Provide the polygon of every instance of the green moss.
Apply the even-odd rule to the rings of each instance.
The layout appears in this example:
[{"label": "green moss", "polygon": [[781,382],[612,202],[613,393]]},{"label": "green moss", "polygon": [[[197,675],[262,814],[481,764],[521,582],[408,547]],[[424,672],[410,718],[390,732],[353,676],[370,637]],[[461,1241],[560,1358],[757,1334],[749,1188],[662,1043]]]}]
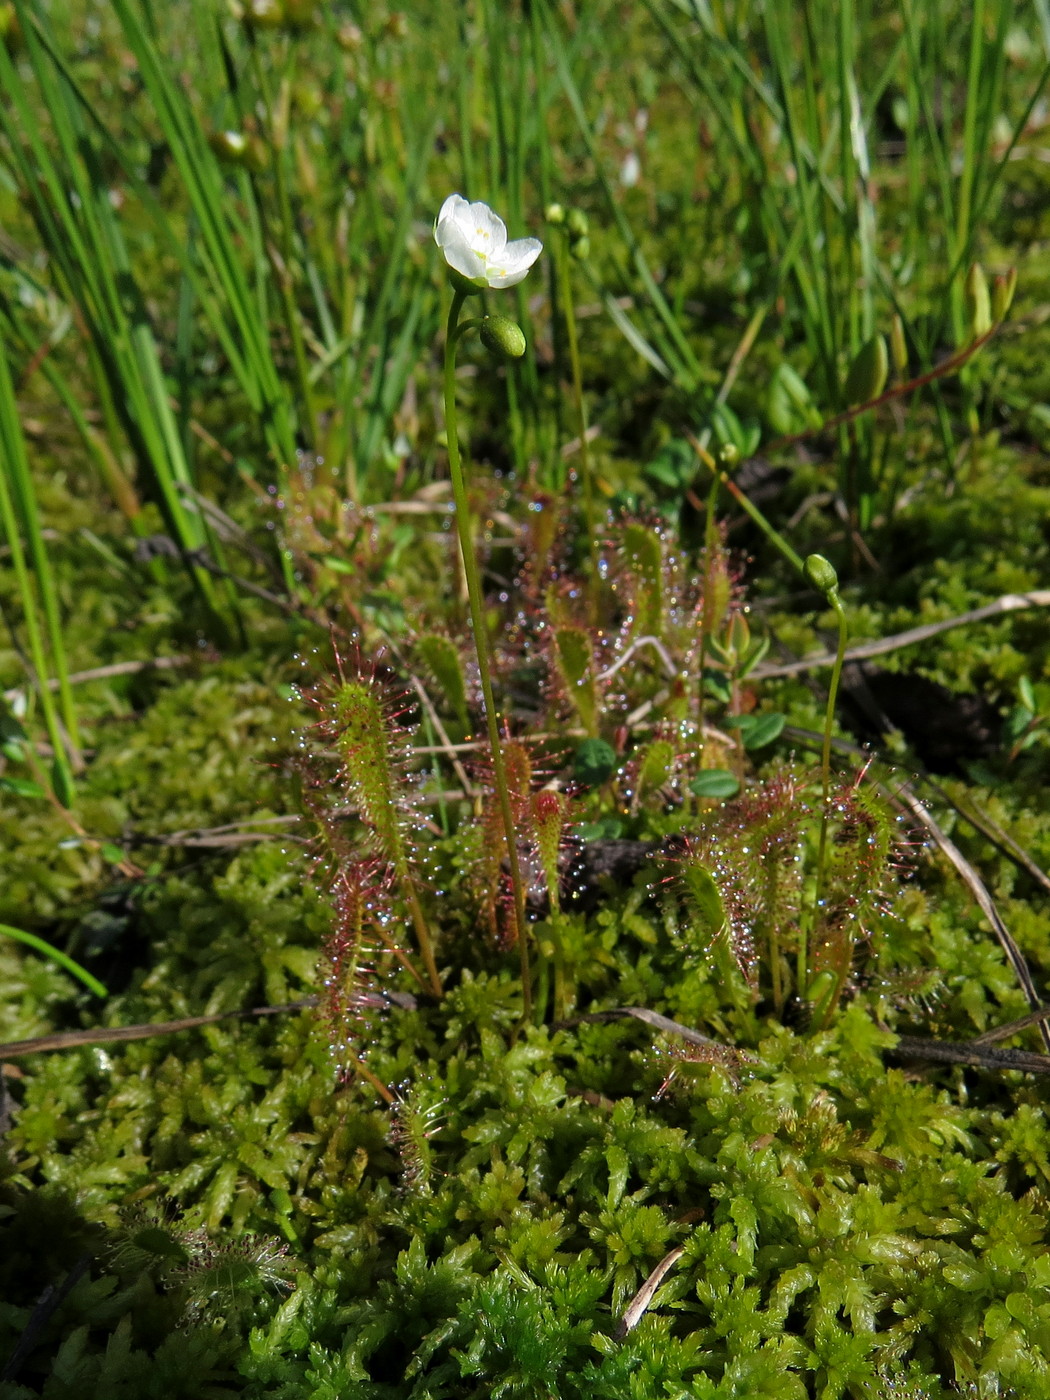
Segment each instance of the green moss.
[{"label": "green moss", "polygon": [[[754,764],[728,742],[722,671],[705,693],[706,753],[697,734],[697,618],[740,612],[721,553],[717,578],[700,563],[708,473],[692,446],[755,309],[772,308],[730,391],[721,436],[768,430],[768,383],[791,364],[812,393],[841,366],[820,367],[814,318],[759,218],[762,197],[783,198],[778,157],[762,190],[690,95],[645,7],[574,7],[570,60],[587,74],[596,152],[612,172],[636,143],[646,159],[642,184],[615,191],[698,372],[664,378],[607,318],[580,316],[599,498],[632,509],[609,517],[598,612],[579,577],[569,488],[541,557],[492,544],[490,618],[510,731],[551,736],[528,750],[549,816],[532,905],[568,1009],[650,1008],[723,1043],[722,1053],[627,1019],[523,1025],[515,955],[500,944],[500,854],[485,860],[460,771],[430,753],[414,779],[413,837],[400,839],[399,771],[345,708],[326,737],[358,779],[301,763],[305,720],[289,686],[314,680],[327,624],[358,627],[364,656],[393,641],[379,669],[422,656],[455,740],[480,731],[447,537],[406,512],[365,514],[344,499],[426,506],[446,500],[432,389],[439,290],[423,261],[430,197],[488,169],[532,210],[541,129],[551,178],[589,210],[595,275],[661,351],[675,341],[617,230],[553,68],[539,103],[515,95],[525,123],[511,163],[499,146],[528,36],[499,5],[424,16],[417,5],[406,20],[368,15],[359,46],[333,8],[318,31],[296,34],[288,170],[296,166],[294,276],[315,366],[326,462],[290,464],[279,512],[259,503],[275,471],[249,408],[181,276],[113,159],[112,182],[203,496],[229,514],[224,564],[259,590],[281,587],[271,528],[280,517],[296,580],[281,608],[230,589],[225,639],[177,559],[146,563],[37,372],[20,384],[72,667],[176,658],[179,664],[77,685],[88,753],[71,819],[47,800],[0,791],[0,921],[41,931],[83,959],[112,989],[101,1004],[28,950],[0,940],[0,1038],[214,1015],[326,997],[334,917],[300,789],[320,772],[336,864],[371,821],[397,879],[411,867],[445,982],[431,999],[387,951],[401,934],[394,896],[363,915],[344,1035],[309,1008],[3,1061],[0,1074],[0,1353],[19,1363],[0,1400],[248,1396],[279,1400],[951,1400],[1043,1400],[1050,1391],[1050,1145],[1042,1077],[901,1062],[897,1034],[964,1040],[1028,1011],[1014,974],[968,892],[932,852],[899,869],[886,802],[868,787],[831,834],[836,956],[849,969],[841,1007],[815,1030],[807,1006],[775,992],[768,958],[797,951],[797,919],[812,897],[815,792],[796,738]],[[801,553],[824,552],[839,571],[853,642],[886,635],[1045,584],[1050,564],[1045,250],[1016,242],[1046,233],[1045,180],[1030,158],[1005,165],[980,256],[1022,269],[1013,318],[966,374],[859,427],[857,457],[879,469],[868,557],[853,548],[833,501],[846,441],[771,449],[790,474],[762,505]],[[559,317],[529,299],[519,304],[533,349],[518,377],[463,376],[480,535],[510,533],[566,475]],[[1050,653],[1042,610],[944,633],[883,663],[989,699],[1008,723],[1028,679],[1038,720],[1050,710]],[[911,206],[895,154],[898,32],[877,15],[867,39],[890,85],[870,114],[881,261],[920,337],[943,340],[942,233],[909,261]],[[196,240],[156,122],[107,8],[85,48],[80,15],[54,5],[59,38],[181,239]],[[66,324],[24,202],[9,182],[0,191],[6,242],[0,289],[100,421],[80,342]],[[835,621],[734,507],[727,525],[771,659],[825,648]],[[1009,733],[952,796],[978,803],[1046,868],[1050,863],[1046,733],[1020,752]],[[567,812],[594,835],[693,846],[692,908],[669,859],[550,910],[556,827]],[[985,881],[1042,987],[1050,965],[1045,889],[940,805],[937,814]],[[755,854],[762,814],[693,799],[700,762],[741,763],[745,800],[766,801],[795,745],[799,786],[782,867]],[[205,113],[232,111],[226,77],[251,85],[244,38],[224,16],[224,53],[189,24],[166,36]],[[820,677],[740,684],[740,709],[776,710],[811,732],[823,723]],[[14,577],[1,566],[0,687],[27,697]],[[576,792],[572,762],[582,735],[551,710],[541,677],[553,668],[577,721],[608,759],[589,792]],[[946,122],[964,83],[967,15],[947,6],[953,38],[937,76]],[[1004,110],[1021,111],[1034,70],[1023,16],[1012,32]],[[638,1325],[622,1333],[623,1311],[653,1268],[681,1249]],[[407,133],[434,163],[403,196]],[[156,487],[124,437],[111,445],[146,498]],[[403,197],[405,260],[389,286],[385,260]],[[652,630],[670,650],[672,676],[649,646],[625,660],[626,643]],[[416,112],[443,114],[425,141],[400,122]],[[828,269],[841,279],[845,225],[831,229]],[[272,218],[271,172],[260,171],[252,198]],[[385,818],[360,798],[379,765]],[[140,533],[166,530],[157,500],[146,499]],[[292,377],[285,325],[272,335],[280,373]],[[252,290],[278,301],[261,256]],[[25,754],[12,754],[3,775],[32,776]],[[869,792],[877,822],[856,836]],[[255,203],[236,245],[255,239]],[[769,58],[757,35],[753,77]]]}]

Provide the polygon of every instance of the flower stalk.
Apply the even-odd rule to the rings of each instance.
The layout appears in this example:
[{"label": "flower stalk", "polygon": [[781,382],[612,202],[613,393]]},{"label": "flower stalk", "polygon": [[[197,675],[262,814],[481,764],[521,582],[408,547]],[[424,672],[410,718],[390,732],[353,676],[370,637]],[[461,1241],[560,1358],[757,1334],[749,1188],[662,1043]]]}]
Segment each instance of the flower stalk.
[{"label": "flower stalk", "polygon": [[530,1021],[532,1013],[532,986],[526,932],[525,898],[510,796],[500,740],[499,716],[495,706],[480,577],[473,545],[468,499],[458,442],[458,429],[455,396],[455,356],[458,340],[471,323],[458,324],[464,301],[473,288],[455,284],[448,320],[444,357],[444,404],[450,475],[453,489],[457,530],[467,588],[472,629],[481,682],[495,784],[506,841],[509,868],[514,897],[515,918],[523,989],[523,1020]]},{"label": "flower stalk", "polygon": [[828,560],[819,554],[811,554],[806,558],[803,571],[808,581],[823,593],[836,615],[838,630],[837,650],[829,687],[824,726],[821,765],[822,800],[814,894],[811,916],[800,920],[800,936],[798,956],[798,986],[800,995],[805,995],[808,987],[807,974],[807,935],[810,927],[816,927],[822,905],[829,819],[830,763],[833,720],[848,637],[847,619],[839,596],[837,574]]}]

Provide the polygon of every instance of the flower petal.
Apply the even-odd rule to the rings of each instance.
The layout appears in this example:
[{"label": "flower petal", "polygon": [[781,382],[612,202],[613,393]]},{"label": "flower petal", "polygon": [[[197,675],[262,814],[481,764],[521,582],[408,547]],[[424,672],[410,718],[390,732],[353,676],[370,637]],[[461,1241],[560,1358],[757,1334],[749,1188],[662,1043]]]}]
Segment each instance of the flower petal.
[{"label": "flower petal", "polygon": [[541,241],[532,237],[528,237],[507,243],[499,260],[502,265],[509,269],[521,268],[527,271],[537,259],[542,251],[543,245]]},{"label": "flower petal", "polygon": [[529,268],[524,268],[514,271],[493,270],[490,266],[485,273],[487,284],[491,289],[501,289],[511,287],[525,279]]},{"label": "flower petal", "polygon": [[501,253],[506,244],[507,238],[506,226],[490,207],[482,202],[477,202],[457,210],[457,221],[467,235],[470,245],[475,251],[488,257],[493,257]]},{"label": "flower petal", "polygon": [[438,225],[436,236],[443,253],[446,263],[456,271],[471,280],[486,277],[486,263],[469,244],[459,223],[449,218]]},{"label": "flower petal", "polygon": [[455,193],[446,198],[441,207],[435,226],[435,239],[437,239],[437,231],[441,224],[447,220],[455,218],[457,212],[460,206],[470,207],[468,203],[459,193]]},{"label": "flower petal", "polygon": [[497,288],[514,286],[524,278],[542,250],[542,243],[534,238],[524,238],[507,244],[499,258],[489,259],[486,269],[486,278],[490,287]]}]

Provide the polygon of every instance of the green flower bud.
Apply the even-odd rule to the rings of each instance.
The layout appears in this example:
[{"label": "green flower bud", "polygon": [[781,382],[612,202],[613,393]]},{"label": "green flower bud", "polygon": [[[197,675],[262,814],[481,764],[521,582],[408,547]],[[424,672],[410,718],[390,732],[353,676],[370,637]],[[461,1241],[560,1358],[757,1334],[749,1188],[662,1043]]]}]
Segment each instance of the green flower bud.
[{"label": "green flower bud", "polygon": [[885,386],[888,375],[888,357],[886,344],[882,335],[876,334],[862,346],[850,367],[844,388],[845,403],[849,406],[863,404],[879,397]]},{"label": "green flower bud", "polygon": [[559,203],[555,202],[550,204],[545,211],[545,216],[548,222],[554,225],[560,225],[565,222],[566,214],[564,207]]},{"label": "green flower bud", "polygon": [[816,974],[806,989],[806,1000],[812,1002],[819,1008],[824,999],[830,995],[834,988],[836,979],[834,974],[827,969]]},{"label": "green flower bud", "polygon": [[740,452],[736,445],[732,443],[725,443],[720,446],[717,454],[719,463],[724,466],[731,467],[735,465],[739,460],[740,456]]},{"label": "green flower bud", "polygon": [[899,314],[895,313],[891,325],[890,347],[893,366],[898,376],[903,377],[908,371],[908,354],[903,321]]},{"label": "green flower bud", "polygon": [[570,235],[576,238],[583,238],[589,235],[589,225],[587,217],[581,210],[573,208],[568,211],[567,218],[567,227]]},{"label": "green flower bud", "polygon": [[218,157],[233,164],[241,164],[246,161],[248,152],[248,139],[242,132],[235,130],[225,130],[212,133],[208,139],[209,146]]},{"label": "green flower bud", "polygon": [[243,20],[251,29],[279,29],[285,22],[285,11],[282,0],[248,0],[243,9]]},{"label": "green flower bud", "polygon": [[588,237],[584,236],[575,238],[570,242],[570,253],[573,258],[579,261],[586,261],[589,256],[590,250],[590,241]]},{"label": "green flower bud", "polygon": [[286,25],[293,30],[304,30],[314,27],[318,21],[316,0],[283,0],[284,16]]},{"label": "green flower bud", "polygon": [[0,42],[7,44],[9,48],[13,49],[20,46],[21,34],[17,15],[13,3],[1,3],[0,8]]},{"label": "green flower bud", "polygon": [[972,329],[972,334],[975,339],[984,336],[992,328],[992,316],[987,279],[980,263],[974,262],[968,272],[965,285],[965,296]]},{"label": "green flower bud", "polygon": [[804,572],[807,579],[812,585],[827,596],[837,592],[838,586],[837,574],[831,563],[823,555],[812,553],[806,559],[804,565]]},{"label": "green flower bud", "polygon": [[509,360],[519,358],[524,355],[526,347],[525,337],[520,327],[508,318],[500,316],[487,316],[482,321],[479,332],[483,343],[498,358]]},{"label": "green flower bud", "polygon": [[1017,268],[1011,267],[1005,275],[997,275],[994,281],[992,293],[992,314],[995,324],[999,324],[1005,319],[1013,300],[1017,283]]},{"label": "green flower bud", "polygon": [[364,37],[360,28],[351,21],[340,26],[336,34],[336,40],[340,48],[345,52],[354,53],[360,50],[364,42]]}]

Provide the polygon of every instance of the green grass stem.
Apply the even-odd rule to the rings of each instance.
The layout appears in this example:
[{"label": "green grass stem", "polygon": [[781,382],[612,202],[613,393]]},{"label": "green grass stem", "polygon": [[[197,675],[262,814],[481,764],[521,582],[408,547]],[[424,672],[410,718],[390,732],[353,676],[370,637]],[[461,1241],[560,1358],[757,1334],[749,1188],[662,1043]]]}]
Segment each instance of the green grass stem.
[{"label": "green grass stem", "polygon": [[36,935],[4,923],[0,923],[0,935],[8,937],[40,953],[84,984],[88,990],[101,998],[107,998],[109,994],[106,986],[73,959],[63,952]]}]

